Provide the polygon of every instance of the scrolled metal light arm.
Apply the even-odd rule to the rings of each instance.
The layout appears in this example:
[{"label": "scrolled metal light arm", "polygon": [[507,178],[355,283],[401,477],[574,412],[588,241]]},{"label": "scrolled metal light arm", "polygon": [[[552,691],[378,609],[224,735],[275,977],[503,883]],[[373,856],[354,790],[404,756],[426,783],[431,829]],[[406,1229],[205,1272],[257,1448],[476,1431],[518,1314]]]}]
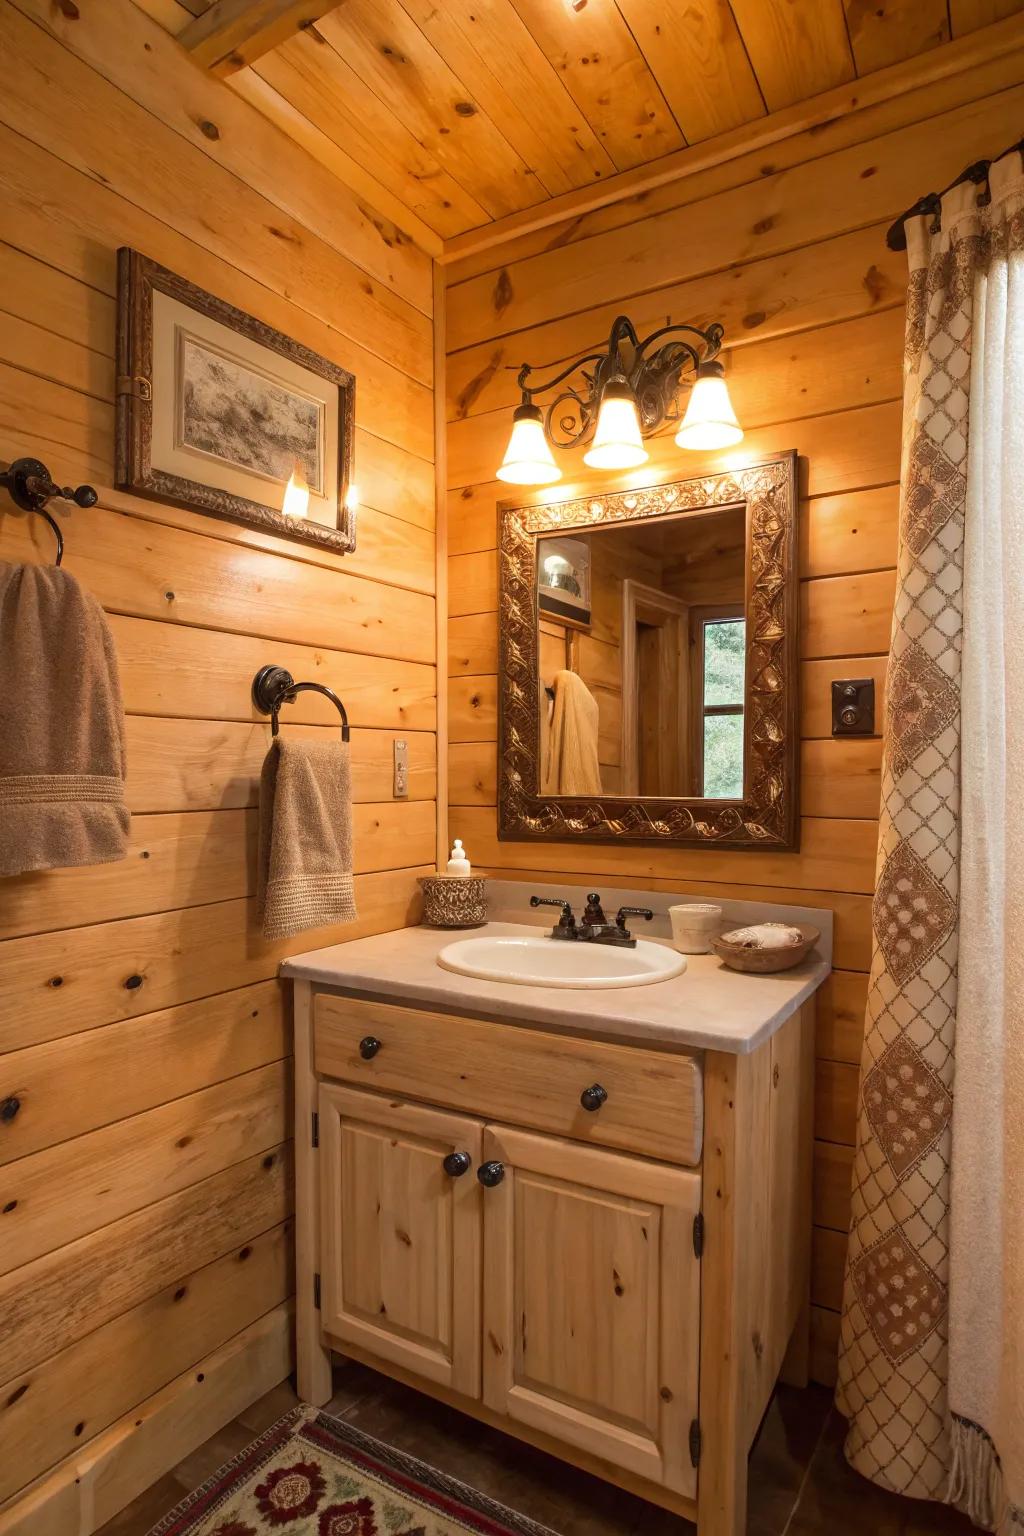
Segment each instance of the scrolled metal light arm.
[{"label": "scrolled metal light arm", "polygon": [[[546,406],[545,427],[549,440],[563,449],[574,446],[592,437],[604,386],[612,379],[625,379],[637,400],[642,432],[646,436],[679,417],[678,397],[684,368],[692,368],[694,381],[702,365],[715,359],[720,351],[725,328],[715,321],[705,329],[682,323],[660,327],[641,340],[629,316],[618,315],[612,325],[606,350],[582,354],[556,373],[532,385],[529,378],[556,365],[521,364],[517,376],[523,405],[532,404],[536,396],[545,395],[579,373],[586,386],[585,392],[577,385],[563,390]],[[632,348],[632,359],[627,366],[621,352],[625,342]],[[664,340],[664,344],[648,356],[649,347]],[[684,334],[696,338],[697,344],[681,339]],[[568,404],[569,412],[558,415]]]}]

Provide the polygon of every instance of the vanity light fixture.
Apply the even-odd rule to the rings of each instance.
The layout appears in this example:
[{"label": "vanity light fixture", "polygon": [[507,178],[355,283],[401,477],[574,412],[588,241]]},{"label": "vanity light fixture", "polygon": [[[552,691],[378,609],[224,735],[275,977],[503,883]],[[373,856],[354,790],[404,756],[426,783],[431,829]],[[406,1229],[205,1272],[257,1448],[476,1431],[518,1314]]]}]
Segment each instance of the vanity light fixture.
[{"label": "vanity light fixture", "polygon": [[684,449],[709,451],[733,446],[741,440],[743,435],[730,400],[722,366],[718,361],[708,361],[699,367],[691,392],[684,418],[675,437],[675,444]]},{"label": "vanity light fixture", "polygon": [[602,393],[593,443],[584,454],[584,461],[590,468],[620,470],[635,468],[647,461],[649,454],[643,445],[640,419],[636,399],[626,378],[619,376],[608,381]]},{"label": "vanity light fixture", "polygon": [[496,472],[498,478],[508,483],[526,485],[543,485],[555,482],[561,478],[561,471],[555,463],[543,426],[543,414],[538,407],[525,400],[514,412],[512,431],[503,462]]},{"label": "vanity light fixture", "polygon": [[[717,321],[704,329],[685,324],[666,325],[641,340],[628,316],[621,315],[613,322],[606,351],[583,354],[550,378],[531,386],[529,377],[541,370],[525,362],[517,374],[523,402],[514,411],[511,437],[497,478],[519,485],[549,485],[562,477],[550,449],[588,444],[583,460],[591,468],[622,470],[638,467],[649,458],[642,440],[681,418],[681,391],[690,389],[689,401],[674,442],[681,448],[703,450],[732,446],[744,436],[730,402],[722,365],[717,360],[724,332]],[[543,411],[533,400],[564,385]]]}]

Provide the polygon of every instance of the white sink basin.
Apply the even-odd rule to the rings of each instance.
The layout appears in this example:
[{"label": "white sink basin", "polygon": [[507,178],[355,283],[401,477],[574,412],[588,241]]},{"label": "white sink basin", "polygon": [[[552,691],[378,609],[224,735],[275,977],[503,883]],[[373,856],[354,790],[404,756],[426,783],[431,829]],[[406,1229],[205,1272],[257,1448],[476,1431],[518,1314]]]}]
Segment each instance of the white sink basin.
[{"label": "white sink basin", "polygon": [[445,947],[437,957],[437,963],[447,970],[484,980],[553,988],[597,989],[631,987],[663,981],[681,974],[686,968],[686,958],[668,948],[639,939],[634,948],[622,948],[579,941],[555,940],[547,936],[485,936],[460,940]]}]

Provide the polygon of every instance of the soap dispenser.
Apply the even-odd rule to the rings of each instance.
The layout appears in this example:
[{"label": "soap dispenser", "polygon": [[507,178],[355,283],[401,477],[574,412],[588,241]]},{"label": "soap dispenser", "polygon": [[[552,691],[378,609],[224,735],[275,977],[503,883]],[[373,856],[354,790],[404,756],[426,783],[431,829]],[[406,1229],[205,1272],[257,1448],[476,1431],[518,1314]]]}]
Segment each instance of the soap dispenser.
[{"label": "soap dispenser", "polygon": [[471,867],[470,862],[465,852],[461,839],[456,838],[447,863],[447,875],[452,876],[468,877],[471,873]]}]

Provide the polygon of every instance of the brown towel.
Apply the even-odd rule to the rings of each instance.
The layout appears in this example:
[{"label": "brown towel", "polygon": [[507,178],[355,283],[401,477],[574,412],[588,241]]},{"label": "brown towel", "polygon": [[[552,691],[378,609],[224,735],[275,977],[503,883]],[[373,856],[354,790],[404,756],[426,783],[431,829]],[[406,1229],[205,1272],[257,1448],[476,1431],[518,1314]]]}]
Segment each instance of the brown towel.
[{"label": "brown towel", "polygon": [[262,770],[260,798],[258,891],[265,938],[275,939],[327,924],[355,921],[356,913],[353,888],[350,763],[349,744],[336,740],[316,742],[278,738],[271,745]]},{"label": "brown towel", "polygon": [[119,860],[127,855],[130,817],[124,796],[125,760],[123,710],[114,645],[101,607],[66,570],[51,566],[0,564],[0,876]]}]

